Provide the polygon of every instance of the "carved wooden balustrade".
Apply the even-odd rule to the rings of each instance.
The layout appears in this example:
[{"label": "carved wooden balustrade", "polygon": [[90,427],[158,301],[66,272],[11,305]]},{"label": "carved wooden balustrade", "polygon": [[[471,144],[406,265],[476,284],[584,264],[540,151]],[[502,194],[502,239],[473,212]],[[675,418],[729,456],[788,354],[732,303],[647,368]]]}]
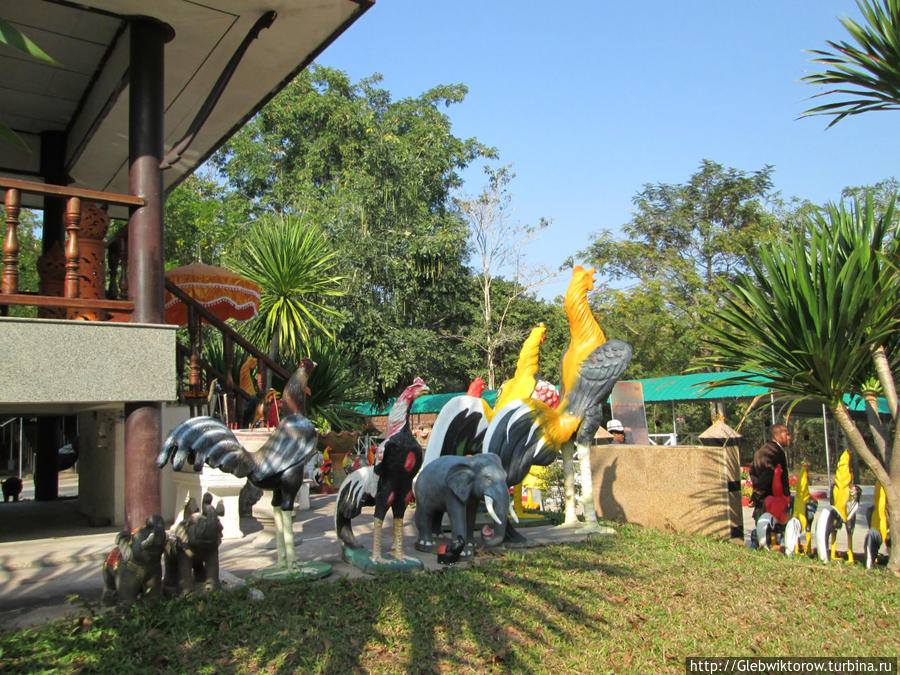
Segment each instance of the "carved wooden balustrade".
[{"label": "carved wooden balustrade", "polygon": [[[80,243],[81,235],[80,225],[83,201],[89,201],[101,205],[113,205],[137,208],[144,205],[144,200],[140,197],[58,186],[0,177],[0,189],[5,191],[4,199],[6,230],[3,246],[3,267],[0,282],[0,314],[6,314],[10,305],[31,306],[64,310],[86,310],[102,314],[110,320],[128,321],[133,310],[133,302],[108,297],[82,297],[79,268],[82,255]],[[66,199],[64,222],[66,237],[64,252],[65,273],[61,295],[21,292],[19,288],[19,257],[18,229],[22,194],[31,194]]]}]

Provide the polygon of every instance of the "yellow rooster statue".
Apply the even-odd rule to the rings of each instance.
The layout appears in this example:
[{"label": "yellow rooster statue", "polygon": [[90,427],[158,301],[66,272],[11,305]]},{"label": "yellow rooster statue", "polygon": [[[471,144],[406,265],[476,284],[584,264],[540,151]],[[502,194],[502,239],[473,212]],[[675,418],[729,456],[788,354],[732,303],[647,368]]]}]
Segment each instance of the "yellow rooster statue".
[{"label": "yellow rooster statue", "polygon": [[888,542],[889,535],[885,492],[881,483],[876,481],[873,497],[873,505],[870,509],[868,517],[869,523],[869,529],[866,535],[864,546],[865,556],[865,562],[867,569],[873,568],[876,562],[881,545]]},{"label": "yellow rooster statue", "polygon": [[837,559],[837,532],[843,526],[847,535],[847,563],[854,563],[853,544],[853,534],[856,514],[859,504],[860,488],[852,483],[853,479],[850,463],[851,456],[849,450],[845,450],[840,457],[835,474],[835,484],[833,490],[832,505],[819,510],[815,530],[816,546],[819,558],[823,562]]}]

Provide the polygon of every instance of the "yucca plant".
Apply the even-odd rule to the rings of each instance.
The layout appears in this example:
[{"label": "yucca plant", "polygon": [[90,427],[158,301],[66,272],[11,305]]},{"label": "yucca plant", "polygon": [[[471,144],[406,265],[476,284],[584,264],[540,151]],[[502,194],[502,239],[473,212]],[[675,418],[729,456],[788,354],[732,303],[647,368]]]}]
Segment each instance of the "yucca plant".
[{"label": "yucca plant", "polygon": [[[723,327],[710,327],[706,343],[711,352],[702,365],[741,372],[735,377],[715,382],[711,387],[742,383],[758,383],[754,378],[765,376],[769,387],[794,405],[805,398],[821,401],[830,409],[852,447],[885,488],[893,538],[889,568],[900,575],[900,423],[894,372],[896,365],[897,332],[900,327],[900,296],[897,292],[898,233],[892,229],[893,204],[878,218],[869,199],[848,210],[843,204],[831,206],[805,222],[803,227],[783,243],[774,243],[751,268],[730,285],[724,308],[719,314]],[[884,445],[874,442],[870,448],[844,402],[844,393],[864,393],[869,377],[877,377],[891,412],[891,422],[883,428]]]},{"label": "yucca plant", "polygon": [[857,4],[865,21],[862,25],[847,17],[839,19],[854,41],[827,42],[833,51],[819,50],[807,50],[817,56],[811,61],[826,65],[825,71],[802,78],[805,82],[833,87],[815,96],[840,95],[844,100],[823,104],[805,111],[802,115],[829,115],[834,117],[828,125],[832,126],[847,116],[872,111],[900,108],[900,0],[881,0],[877,2],[858,0]]},{"label": "yucca plant", "polygon": [[332,249],[319,228],[294,215],[281,216],[265,216],[255,223],[247,239],[229,264],[231,268],[258,284],[261,289],[260,315],[241,328],[250,340],[274,357],[283,351],[292,354],[308,354],[308,344],[314,330],[329,335],[325,320],[339,314],[323,302],[325,298],[343,295],[342,278],[336,272],[336,250]]}]

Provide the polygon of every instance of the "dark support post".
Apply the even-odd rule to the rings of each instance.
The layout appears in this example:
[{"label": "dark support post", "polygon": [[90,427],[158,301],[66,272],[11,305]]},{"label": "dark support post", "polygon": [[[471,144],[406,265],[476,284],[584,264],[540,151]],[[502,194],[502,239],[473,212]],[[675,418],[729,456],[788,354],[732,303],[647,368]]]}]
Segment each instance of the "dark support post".
[{"label": "dark support post", "polygon": [[34,497],[36,501],[52,501],[58,499],[58,451],[62,444],[60,431],[61,417],[57,416],[43,416],[37,418],[37,444],[35,456],[34,475]]},{"label": "dark support post", "polygon": [[[38,418],[37,433],[37,449],[34,468],[35,501],[51,501],[58,498],[58,452],[62,444],[60,430],[63,418],[58,416],[44,416]],[[61,131],[42,131],[41,136],[39,167],[42,178],[48,184],[66,186],[69,182],[65,167],[65,155],[67,139],[66,133]],[[42,254],[46,254],[55,244],[64,245],[64,214],[66,206],[66,199],[58,197],[45,197],[42,232]]]},{"label": "dark support post", "polygon": [[[52,185],[67,186],[70,182],[65,167],[65,156],[67,141],[67,134],[62,131],[43,131],[40,136],[41,140],[40,151],[40,173],[45,182]],[[44,201],[44,209],[42,235],[42,254],[46,254],[55,244],[64,245],[64,226],[63,222],[66,205],[66,200],[61,197],[45,196]]]},{"label": "dark support post", "polygon": [[[164,323],[163,302],[164,276],[163,253],[163,195],[160,165],[163,156],[164,110],[164,45],[171,33],[169,27],[151,19],[133,18],[130,25],[129,134],[129,192],[146,200],[145,205],[132,213],[129,220],[128,255],[128,284],[130,298],[135,302],[132,322]],[[159,471],[154,464],[161,442],[161,406],[159,402],[142,402],[125,405],[125,515],[127,527],[140,527],[148,516],[161,512]]]}]

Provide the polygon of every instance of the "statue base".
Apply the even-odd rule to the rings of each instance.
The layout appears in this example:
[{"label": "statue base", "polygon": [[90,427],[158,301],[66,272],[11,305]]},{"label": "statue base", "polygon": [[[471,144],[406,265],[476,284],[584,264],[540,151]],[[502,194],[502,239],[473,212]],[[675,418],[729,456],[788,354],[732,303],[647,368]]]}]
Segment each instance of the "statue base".
[{"label": "statue base", "polygon": [[377,563],[372,561],[371,552],[363,548],[354,549],[342,544],[342,559],[346,562],[369,574],[374,575],[392,572],[411,572],[424,570],[424,563],[416,559],[405,559],[401,560],[388,556],[384,557],[384,562]]},{"label": "statue base", "polygon": [[273,581],[314,580],[326,577],[332,572],[332,565],[317,561],[304,561],[296,563],[293,567],[274,566],[261,569],[253,573],[251,577],[256,580]]}]

